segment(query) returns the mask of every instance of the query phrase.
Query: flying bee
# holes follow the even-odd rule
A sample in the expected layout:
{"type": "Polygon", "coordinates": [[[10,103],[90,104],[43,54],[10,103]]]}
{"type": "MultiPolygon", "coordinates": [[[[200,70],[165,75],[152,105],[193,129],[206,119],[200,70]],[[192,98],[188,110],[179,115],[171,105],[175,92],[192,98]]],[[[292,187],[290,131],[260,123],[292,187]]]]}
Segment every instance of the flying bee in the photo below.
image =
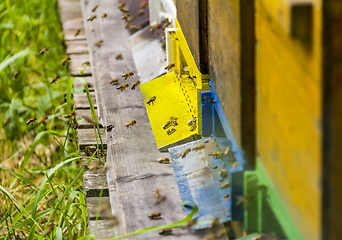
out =
{"type": "Polygon", "coordinates": [[[99,163],[100,162],[95,162],[91,164],[88,168],[90,171],[97,170],[100,168],[99,163]]]}
{"type": "Polygon", "coordinates": [[[18,71],[16,71],[13,77],[15,80],[21,72],[19,69],[18,71]]]}
{"type": "Polygon", "coordinates": [[[117,60],[122,60],[123,58],[121,53],[119,54],[115,57],[117,60]]]}
{"type": "Polygon", "coordinates": [[[101,47],[101,45],[103,42],[103,40],[101,40],[97,42],[94,44],[98,47],[101,47]]]}
{"type": "Polygon", "coordinates": [[[183,230],[188,229],[195,225],[197,223],[197,219],[192,220],[188,221],[186,225],[182,228],[183,230]]]}
{"type": "Polygon", "coordinates": [[[81,29],[78,29],[75,34],[74,37],[78,36],[80,33],[81,29]]]}
{"type": "Polygon", "coordinates": [[[150,98],[147,102],[148,106],[149,105],[155,101],[156,99],[156,97],[154,96],[150,98]]]}
{"type": "Polygon", "coordinates": [[[45,48],[40,51],[40,55],[42,55],[48,51],[48,48],[45,48]]]}
{"type": "Polygon", "coordinates": [[[130,29],[132,32],[132,30],[136,30],[137,29],[137,25],[133,25],[130,29]]]}
{"type": "Polygon", "coordinates": [[[169,135],[170,135],[176,131],[176,129],[172,127],[167,131],[168,136],[169,135]]]}
{"type": "Polygon", "coordinates": [[[170,164],[170,162],[169,158],[162,158],[158,160],[159,163],[164,164],[170,164]]]}
{"type": "Polygon", "coordinates": [[[31,123],[32,126],[33,124],[37,119],[36,117],[33,117],[29,119],[26,123],[26,125],[29,125],[31,123]]]}
{"type": "Polygon", "coordinates": [[[133,120],[131,121],[125,125],[127,127],[125,128],[130,128],[137,123],[136,120],[133,120]]]}
{"type": "Polygon", "coordinates": [[[101,15],[102,20],[107,17],[107,14],[105,13],[101,15]]]}
{"type": "Polygon", "coordinates": [[[86,20],[88,21],[92,21],[98,16],[94,15],[90,17],[86,20]]]}
{"type": "Polygon", "coordinates": [[[131,12],[127,9],[123,7],[119,9],[122,10],[120,11],[127,13],[131,12]]]}
{"type": "Polygon", "coordinates": [[[170,127],[171,125],[171,121],[166,122],[163,126],[162,125],[163,129],[166,129],[170,127]]]}
{"type": "Polygon", "coordinates": [[[136,86],[138,86],[140,83],[139,79],[138,81],[134,82],[131,88],[131,90],[134,90],[136,86]]]}
{"type": "Polygon", "coordinates": [[[166,50],[166,42],[163,42],[161,46],[162,49],[165,50],[166,50]]]}
{"type": "Polygon", "coordinates": [[[7,126],[11,119],[12,118],[7,118],[4,123],[4,127],[7,126]]]}
{"type": "Polygon", "coordinates": [[[141,9],[145,9],[148,5],[148,3],[145,3],[141,5],[140,8],[141,9]]]}
{"type": "Polygon", "coordinates": [[[178,118],[171,116],[170,119],[171,122],[173,120],[176,121],[178,120],[178,118]]]}
{"type": "Polygon", "coordinates": [[[186,148],[188,149],[185,149],[181,155],[182,158],[185,158],[186,157],[189,152],[190,154],[191,149],[190,148],[186,148]]]}
{"type": "Polygon", "coordinates": [[[121,20],[125,20],[123,19],[128,20],[128,17],[131,15],[129,14],[123,14],[125,15],[121,17],[121,20]]]}
{"type": "Polygon", "coordinates": [[[135,74],[133,72],[129,72],[127,73],[122,75],[122,77],[126,78],[125,79],[125,80],[129,77],[131,77],[135,74]]]}
{"type": "Polygon", "coordinates": [[[73,118],[73,129],[76,130],[79,126],[78,122],[75,116],[73,116],[72,120],[73,118]]]}
{"type": "Polygon", "coordinates": [[[192,150],[197,151],[205,148],[205,145],[204,144],[200,144],[196,146],[197,147],[192,148],[192,150]]]}
{"type": "Polygon", "coordinates": [[[230,185],[230,181],[227,181],[223,183],[220,187],[222,189],[228,187],[230,185]]]}
{"type": "Polygon", "coordinates": [[[110,221],[113,226],[118,225],[119,221],[118,220],[114,215],[110,214],[109,219],[110,221]]]}
{"type": "Polygon", "coordinates": [[[128,84],[124,84],[119,86],[118,85],[117,90],[121,90],[122,91],[130,85],[128,84]]]}
{"type": "Polygon", "coordinates": [[[156,24],[150,28],[150,32],[153,32],[159,28],[160,28],[161,24],[159,23],[160,24],[156,24]]]}
{"type": "Polygon", "coordinates": [[[70,57],[66,57],[61,61],[63,66],[72,59],[70,57]]]}
{"type": "Polygon", "coordinates": [[[119,9],[123,8],[125,5],[125,3],[120,3],[118,6],[119,9]]]}
{"type": "Polygon", "coordinates": [[[70,118],[76,115],[75,112],[76,111],[73,111],[69,113],[65,115],[64,114],[64,118],[70,118]]]}
{"type": "Polygon", "coordinates": [[[233,162],[232,168],[234,168],[238,167],[238,163],[236,161],[234,164],[233,162]]]}
{"type": "Polygon", "coordinates": [[[135,20],[137,18],[133,16],[128,19],[126,20],[129,22],[131,22],[135,20]]]}
{"type": "Polygon", "coordinates": [[[83,68],[84,67],[88,67],[89,66],[90,68],[91,64],[89,61],[86,61],[82,63],[83,68]]]}
{"type": "Polygon", "coordinates": [[[150,218],[152,220],[156,220],[161,219],[161,213],[160,212],[156,212],[154,213],[153,213],[149,215],[148,214],[148,218],[150,218]]]}
{"type": "Polygon", "coordinates": [[[136,12],[140,15],[143,15],[144,14],[144,10],[141,9],[136,12]]]}
{"type": "Polygon", "coordinates": [[[156,205],[166,200],[166,197],[162,195],[161,195],[159,190],[156,190],[154,195],[156,199],[155,203],[156,205]]]}
{"type": "Polygon", "coordinates": [[[95,12],[98,7],[98,5],[96,5],[92,10],[92,12],[95,12]]]}
{"type": "Polygon", "coordinates": [[[54,224],[50,224],[52,225],[49,225],[45,231],[43,236],[45,237],[52,233],[54,229],[54,224]]]}
{"type": "Polygon", "coordinates": [[[130,25],[130,22],[126,22],[125,26],[126,30],[130,25]]]}
{"type": "Polygon", "coordinates": [[[190,129],[190,131],[194,131],[196,129],[196,125],[192,125],[190,129]]]}
{"type": "Polygon", "coordinates": [[[164,229],[163,229],[158,233],[161,235],[172,235],[172,229],[168,228],[164,229]]]}
{"type": "Polygon", "coordinates": [[[111,80],[110,83],[110,84],[114,84],[112,85],[117,84],[118,84],[118,80],[119,79],[115,78],[111,80]]]}
{"type": "Polygon", "coordinates": [[[228,172],[223,169],[222,168],[219,172],[219,175],[223,178],[227,177],[228,173],[228,172]]]}
{"type": "Polygon", "coordinates": [[[219,151],[215,152],[211,152],[207,155],[211,156],[215,158],[222,158],[223,157],[223,153],[219,151]]]}
{"type": "Polygon", "coordinates": [[[46,122],[44,121],[48,119],[48,117],[46,116],[44,116],[40,118],[37,122],[38,125],[44,122],[46,122]]]}
{"type": "Polygon", "coordinates": [[[195,116],[194,118],[188,121],[188,126],[190,126],[196,123],[197,118],[195,116]]]}

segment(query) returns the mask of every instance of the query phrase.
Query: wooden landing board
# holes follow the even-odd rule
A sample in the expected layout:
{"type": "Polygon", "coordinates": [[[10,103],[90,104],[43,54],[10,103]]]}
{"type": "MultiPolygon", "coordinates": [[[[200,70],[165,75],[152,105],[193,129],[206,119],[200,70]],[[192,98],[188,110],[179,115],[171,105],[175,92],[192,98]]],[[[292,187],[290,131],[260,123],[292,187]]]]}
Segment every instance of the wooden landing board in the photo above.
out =
{"type": "MultiPolygon", "coordinates": [[[[89,83],[88,86],[89,91],[91,92],[95,91],[95,85],[94,78],[90,76],[86,77],[80,77],[84,80],[88,83],[89,83]]],[[[73,86],[74,88],[78,88],[83,87],[83,83],[81,81],[77,80],[75,80],[73,86]]]]}
{"type": "MultiPolygon", "coordinates": [[[[78,122],[79,126],[79,129],[93,129],[94,123],[91,117],[91,113],[90,109],[77,109],[79,110],[75,110],[76,116],[76,118],[83,118],[84,121],[80,121],[78,122]]],[[[101,128],[103,127],[100,123],[99,126],[101,128]]]]}
{"type": "MultiPolygon", "coordinates": [[[[78,129],[78,140],[79,146],[81,150],[88,146],[97,146],[97,144],[95,138],[95,134],[94,129],[78,129]]],[[[107,148],[107,144],[105,131],[102,127],[102,129],[100,129],[101,136],[104,146],[105,150],[107,148]]],[[[98,141],[100,145],[100,140],[98,135],[98,141]]]]}
{"type": "MultiPolygon", "coordinates": [[[[75,104],[75,108],[78,109],[90,109],[90,106],[88,98],[86,93],[76,93],[74,94],[73,95],[75,104]]],[[[95,94],[94,92],[90,92],[90,94],[95,110],[97,107],[95,94]]]]}
{"type": "MultiPolygon", "coordinates": [[[[85,20],[92,15],[91,10],[95,5],[99,5],[96,14],[107,12],[107,18],[103,21],[96,19],[85,24],[92,62],[97,98],[102,103],[99,104],[100,116],[103,120],[104,126],[113,125],[113,130],[108,133],[108,140],[107,161],[108,169],[107,174],[112,211],[119,219],[119,225],[113,228],[112,236],[116,236],[148,227],[174,222],[185,217],[185,214],[181,207],[181,200],[173,169],[171,165],[158,164],[157,159],[161,157],[169,157],[169,153],[162,153],[158,151],[139,88],[134,91],[127,89],[119,93],[107,80],[119,75],[120,84],[126,82],[130,84],[139,79],[130,50],[128,39],[128,33],[124,28],[124,23],[120,19],[122,14],[117,8],[118,0],[104,0],[100,2],[91,0],[87,4],[82,0],[83,16],[85,20]],[[159,205],[153,205],[154,193],[158,188],[168,199],[159,205]],[[150,221],[147,216],[153,212],[162,212],[163,219],[156,221],[150,221]],[[124,80],[121,75],[131,71],[135,73],[134,77],[124,80]],[[135,119],[138,123],[130,128],[126,128],[125,124],[135,119]],[[114,58],[119,53],[123,53],[124,61],[119,61],[114,58]],[[100,48],[94,46],[100,40],[104,41],[100,48]],[[90,31],[95,28],[95,33],[90,31]]],[[[209,230],[199,232],[179,230],[175,235],[162,237],[165,239],[201,239],[209,230]]],[[[156,232],[149,232],[124,239],[160,239],[160,235],[156,232]]],[[[103,228],[108,231],[108,227],[103,228]]]]}
{"type": "Polygon", "coordinates": [[[87,54],[88,52],[88,48],[87,41],[85,40],[80,40],[76,41],[67,41],[66,43],[67,49],[67,53],[68,55],[73,54],[87,54]]]}
{"type": "Polygon", "coordinates": [[[72,54],[68,56],[71,58],[70,67],[70,72],[72,76],[90,76],[92,75],[91,68],[89,67],[84,68],[83,63],[87,62],[87,61],[91,62],[88,54],[72,54]],[[80,73],[82,69],[84,73],[80,74],[80,73]]]}

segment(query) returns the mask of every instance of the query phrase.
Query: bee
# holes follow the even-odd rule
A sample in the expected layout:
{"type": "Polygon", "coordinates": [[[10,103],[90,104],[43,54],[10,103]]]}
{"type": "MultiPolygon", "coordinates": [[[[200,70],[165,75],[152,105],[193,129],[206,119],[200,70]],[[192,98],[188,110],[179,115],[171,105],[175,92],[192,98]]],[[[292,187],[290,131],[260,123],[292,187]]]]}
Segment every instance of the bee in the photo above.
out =
{"type": "Polygon", "coordinates": [[[90,156],[94,154],[93,153],[98,149],[94,146],[87,146],[84,151],[86,155],[86,156],[90,156]]]}
{"type": "Polygon", "coordinates": [[[155,204],[158,204],[164,201],[165,199],[166,201],[166,197],[162,196],[164,195],[161,195],[159,190],[156,190],[154,195],[156,199],[155,204]]]}
{"type": "Polygon", "coordinates": [[[130,22],[126,22],[125,26],[126,30],[129,26],[130,24],[130,22]]]}
{"type": "Polygon", "coordinates": [[[21,72],[19,69],[18,71],[16,71],[13,78],[16,79],[21,72]]]}
{"type": "Polygon", "coordinates": [[[11,119],[12,118],[7,118],[4,123],[4,127],[7,126],[11,119]]]}
{"type": "Polygon", "coordinates": [[[220,187],[222,189],[228,187],[230,185],[230,181],[227,181],[223,183],[220,187]]]}
{"type": "Polygon", "coordinates": [[[167,131],[168,136],[169,135],[170,135],[176,131],[176,129],[172,127],[167,131]]]}
{"type": "Polygon", "coordinates": [[[124,84],[119,86],[118,85],[117,90],[121,90],[121,91],[128,87],[130,85],[128,84],[124,84]]]}
{"type": "Polygon", "coordinates": [[[123,58],[121,53],[119,54],[115,57],[117,60],[122,60],[123,58]]]}
{"type": "Polygon", "coordinates": [[[42,55],[48,51],[48,48],[45,48],[40,51],[40,55],[42,55]]]}
{"type": "Polygon", "coordinates": [[[125,79],[125,80],[129,77],[131,77],[135,74],[133,72],[129,72],[127,73],[122,75],[122,77],[126,78],[125,79]]]}
{"type": "Polygon", "coordinates": [[[139,79],[138,81],[134,82],[131,88],[131,90],[134,90],[136,86],[138,86],[140,83],[139,79]]]}
{"type": "Polygon", "coordinates": [[[227,147],[225,152],[224,155],[227,156],[229,152],[229,147],[227,147]]]}
{"type": "Polygon", "coordinates": [[[73,111],[68,114],[64,115],[64,118],[68,118],[72,117],[76,115],[75,112],[76,111],[73,111]]]}
{"type": "Polygon", "coordinates": [[[37,119],[36,117],[33,117],[29,119],[26,123],[26,125],[29,125],[31,123],[32,126],[33,124],[37,119]]]}
{"type": "Polygon", "coordinates": [[[108,132],[113,131],[111,130],[115,127],[113,125],[109,125],[106,127],[107,131],[108,132]]]}
{"type": "Polygon", "coordinates": [[[162,125],[163,129],[166,129],[171,126],[171,121],[166,122],[163,126],[162,125]]]}
{"type": "Polygon", "coordinates": [[[236,161],[232,166],[232,168],[234,168],[238,167],[238,163],[236,161]]]}
{"type": "Polygon", "coordinates": [[[46,116],[44,116],[40,118],[37,122],[38,125],[44,122],[46,122],[44,121],[48,119],[48,117],[46,116]]]}
{"type": "Polygon", "coordinates": [[[166,50],[166,42],[163,42],[161,46],[162,49],[165,50],[166,50]]]}
{"type": "Polygon", "coordinates": [[[135,20],[137,18],[133,16],[130,18],[126,20],[129,22],[131,22],[135,20]]]}
{"type": "Polygon", "coordinates": [[[215,158],[222,158],[223,157],[223,153],[219,151],[215,152],[212,152],[207,155],[214,157],[215,158]]]}
{"type": "Polygon", "coordinates": [[[130,29],[132,32],[132,30],[136,30],[137,29],[137,25],[133,25],[130,29]]]}
{"type": "Polygon", "coordinates": [[[61,61],[63,66],[72,59],[70,57],[66,57],[61,61]]]}
{"type": "Polygon", "coordinates": [[[172,68],[176,66],[174,65],[176,64],[172,63],[168,65],[163,69],[168,70],[170,70],[172,68]]]}
{"type": "Polygon", "coordinates": [[[172,120],[170,121],[173,126],[177,126],[178,124],[176,120],[172,120]]]}
{"type": "Polygon", "coordinates": [[[170,121],[177,121],[178,119],[178,118],[171,116],[170,119],[170,121]]]}
{"type": "Polygon", "coordinates": [[[126,14],[120,18],[122,19],[120,20],[125,20],[123,19],[128,20],[128,18],[130,15],[130,14],[126,14]]]}
{"type": "Polygon", "coordinates": [[[86,20],[88,21],[92,21],[98,16],[94,15],[90,17],[86,20]]]}
{"type": "Polygon", "coordinates": [[[223,178],[224,178],[228,175],[227,171],[226,171],[223,169],[222,168],[219,172],[219,175],[223,178]]]}
{"type": "Polygon", "coordinates": [[[89,82],[87,82],[88,89],[89,88],[93,87],[91,86],[93,85],[89,82]]]}
{"type": "Polygon", "coordinates": [[[196,125],[192,125],[190,129],[190,131],[194,131],[196,129],[196,125]]]}
{"type": "Polygon", "coordinates": [[[170,164],[170,162],[169,158],[162,158],[158,160],[159,163],[164,164],[170,164]]]}
{"type": "Polygon", "coordinates": [[[48,199],[47,203],[49,204],[53,202],[58,199],[58,196],[56,195],[55,194],[52,198],[48,199]]]}
{"type": "Polygon", "coordinates": [[[181,229],[185,230],[183,229],[188,229],[195,225],[197,223],[197,219],[192,220],[188,221],[186,225],[181,229]]]}
{"type": "Polygon", "coordinates": [[[101,40],[97,42],[94,44],[98,47],[101,47],[101,45],[103,42],[103,40],[101,40]]]}
{"type": "Polygon", "coordinates": [[[159,28],[160,28],[161,24],[159,24],[161,23],[157,24],[153,26],[150,28],[150,32],[153,32],[159,28]]]}
{"type": "Polygon", "coordinates": [[[125,5],[125,3],[120,3],[118,6],[119,9],[123,8],[125,5]]]}
{"type": "Polygon", "coordinates": [[[111,80],[110,83],[111,84],[118,84],[118,80],[119,79],[115,78],[111,80]]]}
{"type": "Polygon", "coordinates": [[[145,9],[148,5],[148,3],[145,3],[141,5],[140,8],[141,9],[145,9]]]}
{"type": "Polygon", "coordinates": [[[148,106],[149,105],[155,101],[156,99],[156,97],[154,96],[150,98],[147,102],[148,106]]]}
{"type": "Polygon", "coordinates": [[[105,13],[101,15],[101,17],[102,19],[107,17],[107,14],[105,13]]]}
{"type": "Polygon", "coordinates": [[[188,121],[188,126],[190,126],[196,123],[197,118],[195,116],[194,118],[188,121]]]}
{"type": "Polygon", "coordinates": [[[98,170],[100,168],[99,163],[100,162],[95,162],[91,164],[88,168],[88,170],[93,171],[94,170],[98,170]]]}
{"type": "Polygon", "coordinates": [[[82,66],[85,67],[89,66],[90,68],[91,64],[89,61],[86,61],[82,63],[82,66]]]}
{"type": "Polygon", "coordinates": [[[127,13],[129,13],[129,10],[123,7],[124,8],[120,8],[121,11],[127,13]]]}
{"type": "Polygon", "coordinates": [[[161,219],[161,213],[160,212],[156,212],[154,213],[153,213],[149,215],[148,214],[148,219],[149,217],[152,221],[153,220],[161,219]]]}
{"type": "Polygon", "coordinates": [[[43,236],[45,237],[52,233],[54,229],[54,224],[50,224],[52,225],[49,225],[45,231],[43,236]]]}
{"type": "Polygon", "coordinates": [[[78,122],[75,116],[73,116],[72,120],[73,118],[73,129],[76,130],[79,126],[78,122]]]}
{"type": "Polygon", "coordinates": [[[98,7],[98,5],[96,5],[92,10],[92,12],[95,12],[98,7]]]}
{"type": "Polygon", "coordinates": [[[110,214],[109,219],[113,226],[117,225],[119,222],[117,218],[113,215],[110,214]]]}
{"type": "Polygon", "coordinates": [[[161,235],[172,235],[172,229],[168,228],[164,229],[163,229],[158,233],[161,235]]]}
{"type": "Polygon", "coordinates": [[[78,36],[80,33],[81,29],[78,29],[75,34],[74,37],[78,36]]]}
{"type": "Polygon", "coordinates": [[[137,123],[136,120],[133,120],[131,121],[125,125],[127,129],[128,128],[132,128],[130,127],[134,125],[137,123]]]}
{"type": "Polygon", "coordinates": [[[183,153],[181,155],[182,158],[185,158],[186,157],[189,152],[190,154],[191,149],[190,148],[186,148],[188,149],[185,149],[183,153]]]}
{"type": "Polygon", "coordinates": [[[205,148],[205,145],[204,144],[200,144],[196,146],[197,147],[192,148],[192,150],[197,151],[205,148]]]}
{"type": "Polygon", "coordinates": [[[144,10],[141,9],[136,12],[140,15],[143,15],[144,14],[144,10]]]}

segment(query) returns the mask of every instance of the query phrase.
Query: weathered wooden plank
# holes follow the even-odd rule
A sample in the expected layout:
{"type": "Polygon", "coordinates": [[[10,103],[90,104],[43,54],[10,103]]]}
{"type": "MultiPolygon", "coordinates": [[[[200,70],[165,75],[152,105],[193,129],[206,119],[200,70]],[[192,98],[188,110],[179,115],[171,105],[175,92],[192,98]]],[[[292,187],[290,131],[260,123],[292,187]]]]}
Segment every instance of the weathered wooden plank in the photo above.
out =
{"type": "Polygon", "coordinates": [[[322,103],[323,107],[323,136],[322,140],[323,144],[323,151],[321,157],[323,181],[322,186],[322,204],[321,208],[322,216],[322,232],[321,239],[342,239],[342,231],[340,227],[342,224],[342,193],[340,190],[340,184],[342,181],[342,166],[341,162],[342,150],[342,87],[341,81],[342,73],[340,66],[340,60],[342,57],[341,35],[342,19],[342,1],[323,1],[323,47],[323,99],[322,103]]]}
{"type": "Polygon", "coordinates": [[[88,48],[87,41],[85,40],[81,40],[77,41],[68,41],[66,42],[67,50],[67,54],[87,54],[88,52],[88,48]]]}
{"type": "Polygon", "coordinates": [[[254,27],[254,3],[247,0],[214,0],[209,2],[208,15],[210,66],[210,75],[228,121],[238,145],[243,149],[245,158],[250,165],[246,167],[253,167],[255,164],[255,106],[254,51],[255,46],[254,27]]]}
{"type": "Polygon", "coordinates": [[[88,198],[86,199],[87,211],[87,215],[89,220],[92,221],[96,219],[97,216],[99,220],[105,219],[108,219],[108,213],[111,214],[110,204],[110,200],[109,197],[104,197],[98,198],[92,197],[94,198],[88,198]]]}
{"type": "Polygon", "coordinates": [[[63,28],[64,36],[65,41],[68,42],[75,41],[86,40],[86,35],[83,24],[83,19],[80,17],[72,19],[66,21],[62,23],[63,28]],[[78,31],[79,29],[80,31],[77,36],[75,36],[78,31]]]}
{"type": "Polygon", "coordinates": [[[115,236],[114,226],[112,222],[107,220],[99,220],[97,221],[89,221],[89,234],[94,234],[96,240],[104,239],[108,239],[115,236]]]}
{"type": "Polygon", "coordinates": [[[84,68],[83,63],[87,62],[91,62],[88,54],[72,54],[68,56],[71,58],[70,67],[70,72],[72,76],[92,76],[91,67],[85,67],[84,68]],[[80,72],[83,71],[83,73],[80,72]]]}
{"type": "MultiPolygon", "coordinates": [[[[136,72],[128,41],[128,34],[124,27],[124,23],[120,20],[121,12],[117,9],[118,1],[104,0],[99,4],[99,12],[106,10],[107,14],[106,21],[96,20],[86,24],[86,30],[93,62],[97,98],[101,101],[100,108],[101,117],[105,126],[114,125],[113,131],[108,132],[108,142],[107,161],[108,169],[107,174],[112,210],[121,223],[114,230],[115,236],[147,227],[164,223],[169,223],[184,218],[185,214],[181,208],[181,200],[172,166],[159,164],[156,160],[161,157],[165,157],[169,154],[158,152],[140,91],[127,89],[123,91],[118,91],[110,85],[108,79],[118,76],[120,83],[126,82],[130,84],[135,81],[139,80],[137,74],[125,81],[119,76],[130,71],[136,72]],[[153,205],[153,192],[158,189],[169,198],[162,206],[153,205]],[[149,213],[161,210],[164,217],[161,221],[150,221],[147,217],[149,213]],[[125,124],[135,119],[138,123],[130,128],[126,128],[125,124]],[[121,52],[125,57],[124,61],[118,61],[114,57],[121,52]],[[103,40],[102,46],[98,49],[95,45],[99,40],[103,40]],[[95,28],[95,34],[90,30],[95,28]]],[[[177,235],[165,238],[192,239],[198,239],[204,236],[202,232],[199,236],[194,232],[183,231],[181,235],[177,235]]],[[[84,19],[88,18],[91,14],[91,6],[99,3],[93,0],[86,5],[82,2],[82,7],[84,19]]],[[[126,239],[149,239],[160,238],[157,232],[151,232],[135,236],[126,239]]]]}
{"type": "MultiPolygon", "coordinates": [[[[83,118],[84,121],[80,121],[78,122],[79,126],[79,129],[89,129],[89,128],[93,129],[94,123],[93,119],[92,121],[91,113],[90,109],[77,109],[79,110],[75,110],[76,116],[78,118],[83,118]]],[[[103,128],[102,124],[99,124],[99,127],[102,128],[103,128]]]]}
{"type": "MultiPolygon", "coordinates": [[[[75,108],[78,109],[90,109],[90,106],[88,98],[86,93],[74,93],[73,95],[75,104],[75,108]]],[[[97,104],[95,94],[94,92],[90,92],[91,99],[94,107],[95,109],[97,108],[97,104]]]]}
{"type": "MultiPolygon", "coordinates": [[[[88,83],[88,87],[89,91],[95,91],[95,81],[93,77],[80,77],[88,83]]],[[[74,88],[78,88],[83,87],[83,83],[81,81],[77,80],[75,80],[73,86],[74,88]]]]}
{"type": "MultiPolygon", "coordinates": [[[[78,141],[80,149],[83,150],[85,147],[90,146],[97,146],[94,129],[78,129],[77,134],[78,132],[78,141]]],[[[101,128],[100,131],[101,136],[103,145],[106,150],[107,147],[107,142],[105,133],[105,129],[101,128]]],[[[100,145],[101,143],[99,137],[99,135],[97,135],[98,144],[100,145]]]]}

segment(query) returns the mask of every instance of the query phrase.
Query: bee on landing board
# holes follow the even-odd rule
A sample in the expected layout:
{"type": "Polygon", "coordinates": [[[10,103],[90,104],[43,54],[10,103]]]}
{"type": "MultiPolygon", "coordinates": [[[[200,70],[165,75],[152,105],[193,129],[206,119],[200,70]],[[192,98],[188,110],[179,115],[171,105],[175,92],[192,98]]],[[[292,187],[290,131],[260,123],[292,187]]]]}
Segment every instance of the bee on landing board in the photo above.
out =
{"type": "Polygon", "coordinates": [[[128,20],[128,16],[129,18],[130,14],[123,14],[125,15],[121,17],[121,20],[128,20]]]}
{"type": "Polygon", "coordinates": [[[131,121],[125,125],[127,127],[125,128],[130,128],[137,123],[136,120],[133,120],[131,121]]]}
{"type": "Polygon", "coordinates": [[[105,13],[101,15],[102,20],[107,17],[107,14],[105,13]]]}
{"type": "Polygon", "coordinates": [[[26,123],[26,125],[29,125],[31,123],[32,126],[33,124],[37,119],[36,117],[33,117],[29,119],[26,123]]]}
{"type": "Polygon", "coordinates": [[[118,80],[119,79],[115,78],[111,80],[110,83],[110,84],[115,85],[113,84],[118,84],[118,80]]]}
{"type": "Polygon", "coordinates": [[[123,7],[119,9],[122,10],[120,11],[127,13],[131,12],[127,9],[123,7]]]}
{"type": "Polygon", "coordinates": [[[90,17],[86,20],[88,21],[92,21],[98,16],[94,15],[90,17]]]}
{"type": "Polygon", "coordinates": [[[131,22],[135,20],[137,18],[133,16],[128,19],[126,20],[129,22],[131,22]]]}
{"type": "Polygon", "coordinates": [[[119,9],[123,8],[125,5],[125,3],[120,3],[118,6],[119,9]]]}
{"type": "Polygon", "coordinates": [[[162,26],[161,25],[160,23],[158,24],[157,24],[153,26],[150,28],[150,32],[153,32],[162,26]]]}
{"type": "Polygon", "coordinates": [[[61,61],[63,66],[72,59],[70,57],[66,57],[61,61]]]}
{"type": "Polygon", "coordinates": [[[190,126],[194,124],[196,124],[196,122],[197,118],[195,116],[194,118],[188,121],[188,126],[190,126]]]}
{"type": "Polygon", "coordinates": [[[78,36],[80,33],[81,29],[78,29],[75,34],[74,37],[78,36]]]}
{"type": "Polygon", "coordinates": [[[207,155],[214,157],[215,158],[222,158],[223,157],[223,153],[219,151],[215,151],[217,152],[212,152],[207,155]]]}
{"type": "Polygon", "coordinates": [[[129,77],[131,77],[135,74],[133,72],[129,72],[127,73],[122,75],[122,77],[126,78],[125,79],[125,80],[129,77]]]}
{"type": "Polygon", "coordinates": [[[131,88],[131,90],[133,90],[137,87],[135,86],[138,86],[140,83],[139,79],[138,81],[134,82],[131,88]]]}
{"type": "Polygon", "coordinates": [[[167,131],[168,136],[169,135],[170,135],[176,131],[176,129],[172,127],[167,131]]]}
{"type": "Polygon", "coordinates": [[[154,213],[153,213],[149,215],[148,214],[148,218],[150,218],[152,220],[156,220],[161,219],[161,213],[160,212],[156,212],[154,213]]]}
{"type": "Polygon", "coordinates": [[[137,29],[138,28],[137,25],[133,25],[130,29],[132,31],[137,29]]]}
{"type": "Polygon", "coordinates": [[[183,153],[181,155],[182,158],[185,158],[186,157],[189,152],[190,154],[191,149],[190,148],[186,148],[188,149],[185,149],[183,153]]]}
{"type": "Polygon", "coordinates": [[[170,70],[172,68],[176,66],[174,65],[176,64],[172,63],[168,65],[163,69],[168,70],[170,70]]]}
{"type": "Polygon", "coordinates": [[[48,48],[45,48],[40,51],[40,55],[42,55],[48,51],[48,48]]]}
{"type": "Polygon", "coordinates": [[[121,90],[122,92],[125,88],[129,87],[129,84],[124,84],[119,86],[118,85],[117,90],[121,90]]]}
{"type": "Polygon", "coordinates": [[[145,9],[148,5],[148,3],[145,3],[141,5],[140,8],[141,9],[145,9]]]}
{"type": "Polygon", "coordinates": [[[196,129],[196,125],[192,125],[190,129],[190,131],[194,131],[196,129]]]}
{"type": "Polygon", "coordinates": [[[99,6],[97,4],[92,10],[92,12],[95,12],[96,10],[99,6]]]}
{"type": "Polygon", "coordinates": [[[141,9],[136,12],[140,15],[143,15],[145,11],[142,9],[141,9]]]}
{"type": "Polygon", "coordinates": [[[171,121],[166,122],[163,126],[162,125],[163,129],[166,129],[170,127],[171,125],[171,121]]]}
{"type": "Polygon", "coordinates": [[[172,235],[172,229],[168,228],[167,229],[163,229],[158,233],[161,235],[172,235]]]}
{"type": "Polygon", "coordinates": [[[115,58],[118,60],[122,60],[123,58],[122,54],[120,54],[122,53],[118,54],[115,58]]]}
{"type": "Polygon", "coordinates": [[[101,45],[103,42],[103,40],[101,40],[97,42],[96,41],[95,46],[100,47],[101,47],[101,45]]]}
{"type": "Polygon", "coordinates": [[[166,200],[166,197],[162,195],[161,195],[159,190],[156,190],[154,195],[156,199],[155,203],[156,205],[166,200]]]}
{"type": "Polygon", "coordinates": [[[130,22],[126,22],[125,26],[126,30],[130,25],[130,22]]]}
{"type": "Polygon", "coordinates": [[[162,164],[170,164],[170,162],[169,158],[165,158],[167,157],[159,159],[158,158],[158,162],[162,164]]]}
{"type": "Polygon", "coordinates": [[[55,83],[59,78],[60,80],[60,76],[59,75],[55,75],[57,76],[53,77],[52,81],[51,79],[51,84],[55,83]]]}
{"type": "Polygon", "coordinates": [[[155,101],[156,99],[156,97],[154,96],[150,98],[147,102],[148,106],[149,105],[155,101]]]}
{"type": "Polygon", "coordinates": [[[222,189],[228,187],[230,185],[230,181],[227,181],[223,183],[220,187],[222,189]]]}

